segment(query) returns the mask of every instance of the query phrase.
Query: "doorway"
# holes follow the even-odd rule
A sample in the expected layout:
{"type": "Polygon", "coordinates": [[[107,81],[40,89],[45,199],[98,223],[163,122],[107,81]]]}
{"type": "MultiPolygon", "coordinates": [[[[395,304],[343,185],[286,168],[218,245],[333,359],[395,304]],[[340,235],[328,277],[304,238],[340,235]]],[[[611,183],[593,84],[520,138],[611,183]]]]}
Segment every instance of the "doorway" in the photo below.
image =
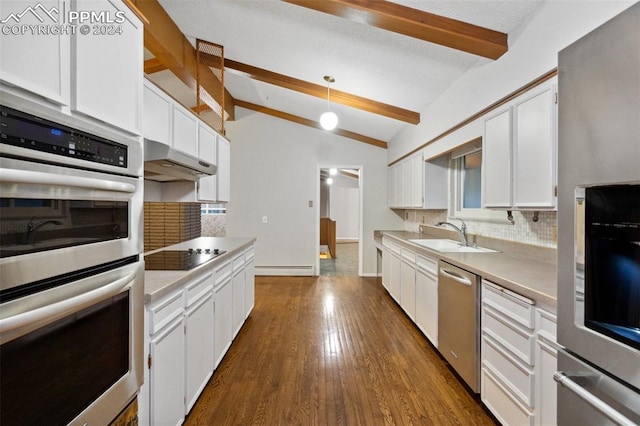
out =
{"type": "Polygon", "coordinates": [[[318,275],[346,275],[357,276],[361,274],[361,231],[362,233],[361,167],[324,166],[319,168],[318,227],[318,254],[316,262],[318,275]]]}

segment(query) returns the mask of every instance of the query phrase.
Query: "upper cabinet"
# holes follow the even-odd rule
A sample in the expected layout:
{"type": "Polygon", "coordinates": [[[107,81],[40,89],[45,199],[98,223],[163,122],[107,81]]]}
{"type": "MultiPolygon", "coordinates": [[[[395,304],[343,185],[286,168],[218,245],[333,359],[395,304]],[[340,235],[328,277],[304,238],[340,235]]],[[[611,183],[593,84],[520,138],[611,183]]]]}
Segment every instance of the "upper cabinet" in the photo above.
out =
{"type": "Polygon", "coordinates": [[[231,154],[229,141],[221,136],[218,136],[218,169],[216,174],[217,180],[217,202],[230,202],[230,182],[231,178],[230,176],[231,154]]]}
{"type": "Polygon", "coordinates": [[[483,206],[489,208],[547,210],[556,208],[556,118],[557,110],[555,102],[556,91],[553,83],[515,100],[513,104],[487,118],[485,125],[483,145],[483,206]]]}
{"type": "MultiPolygon", "coordinates": [[[[35,6],[23,1],[2,1],[3,16],[13,15],[19,28],[47,28],[60,34],[39,35],[28,32],[14,35],[11,31],[4,31],[0,37],[0,80],[22,94],[29,96],[36,95],[40,103],[72,114],[79,113],[136,135],[141,135],[142,118],[143,25],[136,15],[120,0],[42,0],[35,6]],[[82,22],[70,15],[72,11],[96,11],[82,22]],[[22,13],[28,9],[34,13],[22,13]]],[[[8,28],[15,21],[9,21],[4,28],[8,28]]]]}
{"type": "MultiPolygon", "coordinates": [[[[26,34],[7,34],[3,31],[0,37],[0,65],[1,69],[0,78],[3,82],[40,96],[58,105],[70,105],[70,86],[70,34],[41,36],[26,34]]],[[[2,0],[2,15],[5,16],[12,12],[16,14],[20,13],[31,4],[21,0],[14,0],[8,1],[2,0]]],[[[45,10],[53,10],[62,11],[67,1],[63,0],[42,0],[38,3],[45,10]]],[[[20,18],[20,25],[37,25],[42,24],[34,14],[26,14],[20,18]]]]}
{"type": "Polygon", "coordinates": [[[394,208],[435,209],[447,209],[447,187],[448,157],[444,156],[434,160],[424,161],[422,152],[393,165],[388,168],[388,193],[389,207],[394,208]]]}
{"type": "Polygon", "coordinates": [[[172,99],[152,83],[145,79],[144,80],[143,96],[144,137],[167,145],[171,145],[171,117],[173,105],[172,99]]]}
{"type": "Polygon", "coordinates": [[[71,89],[72,109],[135,134],[140,134],[142,129],[143,36],[143,24],[133,12],[120,0],[76,0],[71,2],[72,8],[79,11],[99,11],[104,18],[102,22],[92,22],[81,26],[71,41],[72,63],[71,70],[71,89]]]}
{"type": "Polygon", "coordinates": [[[197,148],[198,144],[198,127],[199,121],[197,117],[185,108],[174,102],[172,110],[172,145],[176,149],[197,158],[198,154],[197,148]]]}

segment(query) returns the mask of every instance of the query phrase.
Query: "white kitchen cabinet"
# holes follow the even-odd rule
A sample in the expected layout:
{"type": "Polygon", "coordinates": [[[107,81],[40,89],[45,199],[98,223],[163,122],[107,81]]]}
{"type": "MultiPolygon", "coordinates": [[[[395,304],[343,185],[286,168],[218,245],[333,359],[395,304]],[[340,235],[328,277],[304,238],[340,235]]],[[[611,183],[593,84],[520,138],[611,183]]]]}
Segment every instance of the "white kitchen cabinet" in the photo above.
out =
{"type": "Polygon", "coordinates": [[[422,208],[424,200],[424,162],[422,153],[415,155],[409,160],[411,173],[410,176],[410,200],[409,205],[414,208],[422,208]]]}
{"type": "Polygon", "coordinates": [[[387,240],[383,237],[382,262],[382,283],[386,290],[390,293],[390,279],[391,271],[390,269],[391,265],[391,252],[387,245],[388,244],[387,240]]]}
{"type": "Polygon", "coordinates": [[[198,118],[188,110],[182,106],[176,103],[174,103],[172,107],[172,146],[176,149],[194,157],[198,156],[197,148],[198,126],[198,118]]]}
{"type": "Polygon", "coordinates": [[[486,118],[483,145],[483,204],[485,208],[547,210],[556,208],[555,188],[556,184],[556,124],[555,85],[548,84],[544,88],[522,96],[504,109],[486,118]]]}
{"type": "MultiPolygon", "coordinates": [[[[27,34],[23,35],[5,34],[0,34],[0,81],[43,97],[58,105],[70,105],[70,35],[49,35],[45,37],[27,34]]],[[[2,0],[2,14],[4,18],[10,13],[19,14],[32,4],[23,0],[2,0]]],[[[60,13],[68,3],[64,0],[40,0],[37,5],[42,5],[43,10],[50,11],[54,9],[60,13]]],[[[26,13],[20,20],[20,25],[39,25],[44,24],[38,20],[34,14],[26,13]]],[[[6,25],[11,25],[13,21],[8,21],[6,25]]]]}
{"type": "Polygon", "coordinates": [[[255,251],[253,246],[245,251],[245,298],[245,319],[249,316],[255,304],[255,264],[254,260],[255,256],[255,251]]]}
{"type": "Polygon", "coordinates": [[[482,341],[481,356],[482,360],[481,393],[482,401],[503,425],[535,425],[544,426],[556,424],[556,384],[552,377],[557,368],[556,316],[548,311],[535,307],[533,301],[495,284],[484,280],[482,291],[482,341]]]}
{"type": "Polygon", "coordinates": [[[557,319],[554,314],[538,308],[536,311],[536,361],[535,368],[536,390],[535,424],[539,426],[557,425],[557,385],[552,375],[557,371],[557,354],[560,347],[556,342],[557,336],[557,319]]]}
{"type": "Polygon", "coordinates": [[[512,204],[512,142],[512,110],[508,108],[488,118],[485,122],[483,145],[483,162],[482,167],[483,175],[483,204],[485,208],[511,208],[512,204]]]}
{"type": "Polygon", "coordinates": [[[176,425],[182,423],[185,413],[184,393],[185,385],[185,333],[183,313],[184,301],[182,292],[178,291],[164,298],[148,308],[147,315],[151,334],[149,342],[149,381],[148,385],[149,401],[149,418],[150,424],[159,424],[176,425]]]}
{"type": "Polygon", "coordinates": [[[391,255],[390,266],[389,289],[389,293],[397,303],[400,303],[401,277],[401,260],[400,247],[393,243],[390,243],[390,251],[391,255]]]}
{"type": "Polygon", "coordinates": [[[235,337],[242,326],[246,313],[244,305],[245,301],[245,262],[244,251],[235,256],[232,262],[232,323],[233,337],[235,337]]]}
{"type": "Polygon", "coordinates": [[[405,248],[401,248],[401,255],[400,294],[400,305],[411,320],[415,322],[416,296],[416,270],[415,268],[416,256],[414,252],[405,248]]]}
{"type": "Polygon", "coordinates": [[[412,185],[412,167],[411,158],[406,160],[402,161],[400,166],[402,175],[402,187],[400,188],[401,196],[401,207],[411,207],[412,195],[411,187],[412,185]]]}
{"type": "Polygon", "coordinates": [[[516,208],[527,209],[553,209],[556,205],[555,187],[556,183],[556,129],[555,86],[550,86],[542,91],[524,99],[514,106],[515,133],[514,156],[514,180],[513,203],[516,208]]]}
{"type": "Polygon", "coordinates": [[[217,192],[217,202],[225,203],[230,201],[231,177],[231,150],[229,141],[218,135],[217,142],[217,162],[218,169],[216,174],[217,192]]]}
{"type": "Polygon", "coordinates": [[[186,334],[185,339],[186,356],[185,367],[185,380],[186,414],[190,411],[214,371],[214,314],[213,279],[210,274],[201,279],[188,284],[186,288],[187,305],[184,317],[186,334]]]}
{"type": "Polygon", "coordinates": [[[437,260],[420,254],[416,255],[416,278],[415,301],[416,308],[415,317],[416,324],[434,346],[438,347],[438,267],[437,260]]]}
{"type": "Polygon", "coordinates": [[[171,98],[154,84],[144,78],[143,93],[143,117],[144,121],[143,126],[143,133],[145,138],[162,143],[166,145],[171,145],[171,124],[172,102],[171,98]]]}
{"type": "Polygon", "coordinates": [[[71,38],[71,106],[73,110],[118,127],[137,135],[142,134],[143,64],[144,59],[143,40],[143,25],[139,18],[120,0],[76,0],[71,2],[71,7],[77,10],[87,10],[104,12],[111,17],[124,16],[124,21],[115,23],[91,22],[89,34],[83,34],[79,31],[71,38]]]}
{"type": "Polygon", "coordinates": [[[437,209],[446,209],[448,205],[448,156],[444,156],[425,162],[421,152],[388,168],[388,204],[390,208],[437,209]]]}
{"type": "Polygon", "coordinates": [[[211,164],[217,164],[217,133],[206,124],[199,121],[198,124],[198,157],[202,160],[211,164]]]}
{"type": "Polygon", "coordinates": [[[232,341],[232,297],[232,271],[231,260],[224,264],[217,267],[214,273],[215,281],[214,294],[215,292],[214,321],[214,364],[216,369],[230,346],[232,341]]]}

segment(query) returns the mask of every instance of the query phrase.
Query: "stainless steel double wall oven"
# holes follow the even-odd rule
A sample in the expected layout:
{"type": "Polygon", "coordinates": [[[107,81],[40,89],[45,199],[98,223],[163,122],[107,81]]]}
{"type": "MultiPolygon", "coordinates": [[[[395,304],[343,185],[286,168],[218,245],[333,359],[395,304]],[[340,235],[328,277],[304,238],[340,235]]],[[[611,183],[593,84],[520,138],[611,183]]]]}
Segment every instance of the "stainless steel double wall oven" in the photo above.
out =
{"type": "Polygon", "coordinates": [[[640,3],[636,4],[559,53],[559,154],[558,261],[558,341],[564,348],[558,354],[558,424],[563,425],[640,425],[640,33],[640,3]]]}
{"type": "Polygon", "coordinates": [[[92,125],[84,120],[54,111],[3,93],[0,116],[0,425],[22,425],[107,424],[135,398],[143,379],[143,263],[141,259],[143,223],[142,145],[138,138],[126,136],[105,126],[92,125]]]}

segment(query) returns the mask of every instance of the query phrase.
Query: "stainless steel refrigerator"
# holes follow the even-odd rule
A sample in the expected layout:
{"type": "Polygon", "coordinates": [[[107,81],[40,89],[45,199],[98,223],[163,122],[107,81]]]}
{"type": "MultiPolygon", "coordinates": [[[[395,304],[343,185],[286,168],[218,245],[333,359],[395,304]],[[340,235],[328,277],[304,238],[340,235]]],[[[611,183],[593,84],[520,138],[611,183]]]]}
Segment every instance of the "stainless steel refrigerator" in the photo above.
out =
{"type": "Polygon", "coordinates": [[[558,372],[554,375],[558,385],[558,425],[640,424],[640,3],[636,3],[559,53],[558,214],[558,343],[565,348],[558,353],[558,372]]]}

